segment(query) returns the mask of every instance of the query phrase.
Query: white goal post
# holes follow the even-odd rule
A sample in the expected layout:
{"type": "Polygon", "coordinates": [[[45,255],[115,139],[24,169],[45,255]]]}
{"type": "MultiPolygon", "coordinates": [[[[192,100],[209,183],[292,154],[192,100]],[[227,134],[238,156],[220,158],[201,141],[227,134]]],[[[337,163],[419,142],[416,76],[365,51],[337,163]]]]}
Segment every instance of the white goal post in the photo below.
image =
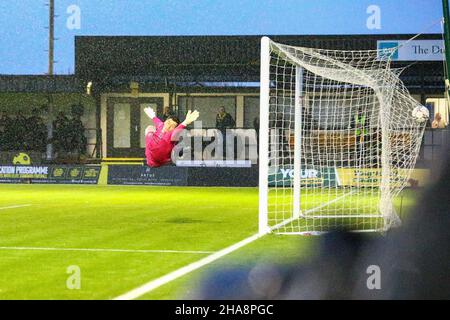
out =
{"type": "Polygon", "coordinates": [[[391,56],[396,48],[381,51],[373,50],[345,51],[298,47],[277,43],[263,36],[261,45],[259,179],[259,233],[264,234],[270,232],[286,234],[318,233],[340,228],[363,231],[383,231],[401,223],[394,209],[393,200],[407,183],[419,152],[425,126],[423,119],[418,119],[413,111],[422,106],[411,96],[399,78],[401,70],[391,68],[391,56]]]}

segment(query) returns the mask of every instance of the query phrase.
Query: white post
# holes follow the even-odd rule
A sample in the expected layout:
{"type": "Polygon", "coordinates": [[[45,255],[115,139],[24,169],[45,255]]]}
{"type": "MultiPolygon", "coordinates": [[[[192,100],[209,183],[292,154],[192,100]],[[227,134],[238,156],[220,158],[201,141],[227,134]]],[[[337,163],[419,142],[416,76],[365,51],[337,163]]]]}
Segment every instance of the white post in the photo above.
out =
{"type": "Polygon", "coordinates": [[[269,115],[270,93],[270,39],[267,37],[262,37],[261,42],[260,80],[260,120],[259,163],[259,234],[263,235],[270,231],[268,224],[268,190],[269,146],[269,115]]]}
{"type": "Polygon", "coordinates": [[[293,199],[293,212],[292,214],[293,218],[299,218],[301,211],[301,198],[300,200],[301,192],[301,158],[302,120],[302,102],[303,94],[302,90],[303,74],[303,68],[296,67],[295,84],[295,94],[294,92],[295,100],[295,112],[294,139],[294,178],[293,182],[294,186],[293,190],[294,194],[293,199]]]}

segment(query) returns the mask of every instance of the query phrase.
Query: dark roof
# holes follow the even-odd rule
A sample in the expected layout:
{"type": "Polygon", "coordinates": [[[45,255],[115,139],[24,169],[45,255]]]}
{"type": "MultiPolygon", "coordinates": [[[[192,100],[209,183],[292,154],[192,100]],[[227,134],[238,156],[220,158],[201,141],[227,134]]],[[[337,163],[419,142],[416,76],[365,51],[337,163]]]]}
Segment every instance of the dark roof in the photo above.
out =
{"type": "MultiPolygon", "coordinates": [[[[203,81],[259,81],[260,36],[76,36],[75,41],[75,58],[76,64],[75,73],[78,77],[88,80],[95,80],[105,83],[113,83],[121,79],[136,80],[140,82],[203,81]]],[[[275,36],[268,36],[273,40],[282,43],[301,46],[341,50],[364,50],[377,49],[376,40],[388,40],[392,39],[407,40],[416,35],[401,34],[399,35],[313,35],[299,36],[295,35],[275,36]]],[[[441,82],[443,77],[442,62],[420,62],[413,65],[405,71],[405,80],[412,85],[430,81],[435,85],[440,86],[436,81],[441,82]]],[[[442,34],[424,34],[416,39],[442,39],[442,34]]],[[[394,63],[398,66],[405,66],[405,63],[394,63]]]]}
{"type": "MultiPolygon", "coordinates": [[[[101,87],[113,90],[123,87],[127,90],[129,81],[136,81],[143,85],[164,85],[185,82],[259,82],[260,36],[76,36],[75,41],[75,75],[57,75],[53,76],[41,75],[0,75],[0,92],[25,92],[80,93],[85,91],[86,81],[94,81],[101,87]]],[[[351,35],[297,36],[293,35],[281,36],[270,36],[273,40],[283,43],[302,46],[342,50],[361,50],[376,49],[376,40],[409,39],[415,35],[404,34],[402,35],[351,35]]],[[[404,62],[395,62],[394,67],[407,67],[401,77],[407,87],[414,93],[444,92],[443,71],[443,61],[423,61],[418,63],[404,62]]],[[[423,34],[417,39],[442,39],[442,34],[423,34]]]]}
{"type": "Polygon", "coordinates": [[[82,81],[78,80],[74,75],[57,75],[53,76],[43,75],[0,75],[0,93],[47,93],[45,92],[54,93],[79,93],[84,91],[82,81]]]}

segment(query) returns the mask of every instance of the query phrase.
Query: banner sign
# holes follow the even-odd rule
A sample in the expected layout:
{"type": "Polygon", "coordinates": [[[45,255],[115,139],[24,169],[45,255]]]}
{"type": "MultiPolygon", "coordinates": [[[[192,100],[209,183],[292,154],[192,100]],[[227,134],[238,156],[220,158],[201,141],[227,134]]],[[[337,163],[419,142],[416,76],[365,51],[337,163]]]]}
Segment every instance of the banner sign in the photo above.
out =
{"type": "MultiPolygon", "coordinates": [[[[300,182],[301,186],[311,188],[347,186],[354,187],[378,187],[381,183],[381,169],[359,168],[331,168],[316,168],[302,169],[300,182]]],[[[291,166],[283,166],[269,169],[269,187],[291,187],[294,177],[294,171],[291,166]]],[[[406,185],[415,187],[426,185],[430,178],[430,169],[413,169],[406,185]]],[[[399,187],[403,181],[397,181],[399,187]]],[[[391,181],[392,186],[395,182],[391,181]]],[[[405,169],[396,169],[399,170],[407,170],[405,169]]]]}
{"type": "MultiPolygon", "coordinates": [[[[378,50],[390,49],[399,47],[392,55],[391,57],[393,61],[444,61],[444,44],[442,40],[414,40],[410,41],[404,40],[380,40],[376,42],[378,50]]],[[[382,60],[384,56],[383,52],[379,52],[377,59],[382,60]]]]}
{"type": "MultiPolygon", "coordinates": [[[[340,182],[342,186],[374,187],[380,186],[381,182],[381,169],[357,168],[339,168],[337,170],[340,182]]],[[[429,181],[430,177],[430,169],[413,169],[410,176],[407,186],[424,186],[429,181]]],[[[397,181],[397,186],[401,186],[402,181],[397,181]]],[[[395,184],[395,182],[391,181],[391,185],[395,184]]],[[[406,169],[396,169],[399,170],[408,170],[406,169]]],[[[406,172],[403,173],[406,175],[406,172]]]]}
{"type": "Polygon", "coordinates": [[[169,166],[155,168],[139,165],[110,165],[108,171],[108,184],[117,185],[143,185],[166,186],[187,186],[188,168],[169,166]]]}
{"type": "MultiPolygon", "coordinates": [[[[300,183],[302,187],[334,187],[339,185],[339,178],[337,174],[336,168],[327,168],[324,167],[320,168],[302,168],[300,173],[301,177],[300,183]]],[[[269,187],[290,187],[294,178],[294,170],[292,166],[284,166],[282,167],[273,167],[269,168],[269,187]]]]}
{"type": "Polygon", "coordinates": [[[0,183],[41,183],[64,184],[97,184],[101,168],[100,166],[84,166],[50,165],[48,166],[0,166],[0,183]]]}

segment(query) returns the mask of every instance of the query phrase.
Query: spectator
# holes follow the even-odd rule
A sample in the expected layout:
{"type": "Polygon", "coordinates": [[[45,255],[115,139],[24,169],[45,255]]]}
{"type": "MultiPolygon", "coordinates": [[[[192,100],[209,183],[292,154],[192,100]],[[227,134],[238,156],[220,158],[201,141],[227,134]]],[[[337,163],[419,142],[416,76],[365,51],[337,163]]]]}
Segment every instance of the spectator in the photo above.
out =
{"type": "Polygon", "coordinates": [[[175,116],[174,112],[173,112],[169,106],[165,106],[163,110],[163,113],[162,118],[161,116],[163,122],[167,120],[167,119],[175,116]]]}
{"type": "Polygon", "coordinates": [[[259,153],[259,144],[260,140],[259,136],[260,128],[260,121],[259,117],[255,117],[253,120],[253,127],[255,131],[256,135],[256,140],[257,144],[256,144],[258,155],[259,153]]]}
{"type": "Polygon", "coordinates": [[[45,152],[46,148],[47,140],[47,129],[43,119],[40,114],[40,110],[36,107],[32,112],[32,116],[28,118],[27,125],[27,133],[26,140],[30,150],[35,151],[41,152],[45,152]]]}
{"type": "Polygon", "coordinates": [[[65,116],[63,112],[59,112],[56,119],[53,123],[53,141],[54,147],[56,152],[67,152],[71,149],[70,145],[69,136],[69,129],[70,131],[69,123],[69,119],[65,116]]]}
{"type": "Polygon", "coordinates": [[[216,127],[221,131],[225,133],[226,129],[231,129],[235,127],[235,122],[231,115],[230,114],[226,112],[225,108],[223,106],[219,108],[219,111],[216,117],[216,127]]]}
{"type": "Polygon", "coordinates": [[[432,123],[432,128],[435,129],[442,129],[446,127],[447,125],[447,124],[442,118],[441,114],[439,112],[435,114],[434,121],[432,123]]]}
{"type": "Polygon", "coordinates": [[[305,132],[309,132],[312,130],[316,130],[318,129],[316,124],[313,118],[312,109],[312,105],[311,107],[308,103],[304,103],[304,101],[301,102],[302,110],[302,114],[301,112],[302,118],[302,128],[305,132]]]}
{"type": "Polygon", "coordinates": [[[85,154],[87,145],[87,140],[85,134],[85,128],[81,120],[81,117],[84,112],[84,108],[81,106],[72,106],[72,113],[73,119],[68,125],[69,129],[68,131],[69,151],[73,151],[79,155],[85,154]]]}
{"type": "Polygon", "coordinates": [[[231,115],[230,114],[226,112],[225,108],[223,106],[219,108],[219,111],[216,117],[216,128],[221,132],[223,139],[223,144],[225,147],[223,155],[224,158],[227,158],[227,153],[231,158],[231,156],[233,149],[232,147],[228,148],[227,143],[227,129],[231,129],[235,127],[235,122],[231,115]]]}
{"type": "Polygon", "coordinates": [[[260,122],[259,117],[255,117],[253,121],[253,126],[256,132],[259,133],[260,122]]]}
{"type": "Polygon", "coordinates": [[[6,112],[2,111],[0,115],[0,151],[9,151],[11,148],[11,135],[9,131],[11,129],[12,125],[12,121],[10,117],[8,116],[6,112]]]}
{"type": "Polygon", "coordinates": [[[27,140],[27,119],[20,109],[17,113],[16,117],[13,121],[13,125],[9,128],[12,130],[11,135],[13,137],[12,144],[12,148],[14,151],[29,150],[30,148],[29,144],[27,140]]]}
{"type": "Polygon", "coordinates": [[[4,128],[7,115],[6,112],[2,111],[0,113],[0,132],[4,132],[4,128]]]}
{"type": "Polygon", "coordinates": [[[286,162],[286,163],[290,161],[290,146],[288,141],[287,136],[286,137],[289,127],[289,123],[286,121],[284,113],[279,112],[276,114],[276,118],[274,121],[274,128],[276,131],[276,138],[279,139],[280,144],[281,142],[281,147],[279,147],[278,152],[279,152],[277,156],[281,158],[283,163],[286,162]]]}

